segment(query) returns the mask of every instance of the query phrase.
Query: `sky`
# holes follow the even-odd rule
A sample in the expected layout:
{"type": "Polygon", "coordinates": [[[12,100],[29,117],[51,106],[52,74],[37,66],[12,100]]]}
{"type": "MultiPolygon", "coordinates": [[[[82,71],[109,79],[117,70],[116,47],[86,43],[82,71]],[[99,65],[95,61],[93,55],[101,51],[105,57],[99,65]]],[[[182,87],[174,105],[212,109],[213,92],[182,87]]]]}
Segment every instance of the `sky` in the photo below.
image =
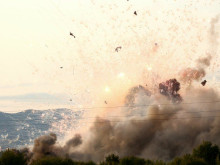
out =
{"type": "Polygon", "coordinates": [[[87,0],[40,0],[36,1],[30,0],[0,0],[0,74],[1,78],[0,85],[0,111],[7,112],[18,112],[27,109],[37,109],[66,108],[100,106],[105,106],[104,100],[108,100],[109,105],[122,105],[124,97],[129,88],[138,84],[154,84],[154,81],[177,77],[182,68],[195,66],[196,59],[204,56],[208,53],[212,53],[212,61],[205,78],[209,81],[209,85],[216,85],[219,89],[220,83],[219,49],[219,20],[214,24],[215,34],[215,41],[213,41],[210,30],[214,19],[218,18],[220,13],[220,0],[205,1],[205,0],[186,1],[168,0],[87,0]],[[118,52],[114,51],[117,46],[122,47],[118,52]],[[71,31],[77,38],[69,35],[71,31]],[[133,15],[135,10],[138,15],[133,15]]]}

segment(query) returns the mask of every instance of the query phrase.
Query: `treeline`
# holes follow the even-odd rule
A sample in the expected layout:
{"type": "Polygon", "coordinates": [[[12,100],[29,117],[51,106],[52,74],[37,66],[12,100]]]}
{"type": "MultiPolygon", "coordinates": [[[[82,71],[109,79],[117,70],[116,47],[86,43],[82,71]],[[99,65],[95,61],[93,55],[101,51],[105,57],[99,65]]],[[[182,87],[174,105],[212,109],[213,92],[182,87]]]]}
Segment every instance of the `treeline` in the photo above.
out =
{"type": "Polygon", "coordinates": [[[30,161],[30,158],[23,152],[13,149],[4,151],[0,153],[0,165],[220,165],[220,150],[219,146],[211,144],[213,143],[206,141],[199,145],[198,147],[194,148],[191,154],[187,154],[180,157],[177,157],[173,159],[173,160],[169,162],[165,162],[161,160],[147,160],[145,159],[132,156],[121,158],[120,159],[118,155],[112,154],[106,157],[102,162],[97,163],[91,162],[93,161],[87,162],[85,162],[75,161],[68,158],[64,158],[53,156],[46,156],[42,158],[36,160],[30,161]]]}

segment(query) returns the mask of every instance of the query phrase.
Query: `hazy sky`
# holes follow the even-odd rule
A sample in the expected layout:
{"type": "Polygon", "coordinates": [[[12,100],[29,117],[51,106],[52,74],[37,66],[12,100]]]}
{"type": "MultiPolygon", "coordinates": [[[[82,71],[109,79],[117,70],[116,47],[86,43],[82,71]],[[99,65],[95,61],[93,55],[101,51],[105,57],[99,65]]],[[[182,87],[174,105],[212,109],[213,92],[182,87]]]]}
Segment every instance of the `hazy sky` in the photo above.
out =
{"type": "MultiPolygon", "coordinates": [[[[109,100],[110,104],[121,104],[127,89],[133,85],[144,84],[158,77],[163,79],[176,77],[180,70],[188,66],[194,66],[196,59],[209,53],[215,49],[216,53],[213,57],[212,63],[208,71],[207,78],[218,86],[220,77],[218,64],[219,60],[219,44],[210,42],[210,33],[211,23],[220,13],[220,0],[187,0],[183,1],[173,0],[102,0],[18,0],[0,0],[0,74],[1,78],[0,85],[0,111],[9,112],[17,112],[28,108],[39,109],[66,107],[103,105],[104,100],[109,100]],[[117,46],[123,47],[119,52],[115,52],[117,46]],[[73,33],[77,38],[70,37],[69,32],[73,33]],[[137,16],[132,13],[137,10],[137,16]]],[[[220,27],[218,22],[214,24],[216,41],[220,41],[218,35],[220,27]]]]}

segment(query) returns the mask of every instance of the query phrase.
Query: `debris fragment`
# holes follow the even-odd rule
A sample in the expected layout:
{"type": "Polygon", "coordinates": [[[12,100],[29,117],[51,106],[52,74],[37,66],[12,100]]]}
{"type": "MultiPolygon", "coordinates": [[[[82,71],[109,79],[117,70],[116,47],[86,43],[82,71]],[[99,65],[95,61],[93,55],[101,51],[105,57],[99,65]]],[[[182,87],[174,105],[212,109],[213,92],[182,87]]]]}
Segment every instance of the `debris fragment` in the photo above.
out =
{"type": "Polygon", "coordinates": [[[134,10],[134,14],[137,15],[137,12],[135,11],[134,10]]]}
{"type": "Polygon", "coordinates": [[[200,83],[204,86],[205,86],[207,81],[205,80],[200,83]]]}
{"type": "Polygon", "coordinates": [[[63,69],[62,65],[60,68],[61,69],[63,69]]]}
{"type": "Polygon", "coordinates": [[[74,34],[70,32],[70,35],[74,37],[75,38],[76,38],[74,34]]]}
{"type": "Polygon", "coordinates": [[[105,101],[105,104],[107,104],[107,101],[105,101]]]}
{"type": "Polygon", "coordinates": [[[68,100],[71,101],[72,101],[72,99],[68,100]]]}
{"type": "Polygon", "coordinates": [[[118,47],[116,47],[115,50],[117,52],[121,49],[123,48],[120,46],[118,47]]]}

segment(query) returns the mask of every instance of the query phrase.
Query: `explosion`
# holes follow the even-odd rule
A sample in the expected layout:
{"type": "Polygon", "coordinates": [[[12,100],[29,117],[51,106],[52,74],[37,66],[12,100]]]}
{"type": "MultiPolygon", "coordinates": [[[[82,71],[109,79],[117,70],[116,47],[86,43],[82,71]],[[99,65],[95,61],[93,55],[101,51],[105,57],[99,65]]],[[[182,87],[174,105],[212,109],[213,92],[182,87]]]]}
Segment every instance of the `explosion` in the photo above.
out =
{"type": "MultiPolygon", "coordinates": [[[[52,133],[48,135],[41,136],[35,140],[33,149],[26,155],[30,155],[30,161],[49,155],[54,156],[68,157],[77,160],[86,160],[101,161],[107,155],[111,153],[117,153],[120,157],[127,156],[137,156],[147,158],[169,160],[177,156],[188,153],[195,146],[205,140],[210,141],[220,146],[220,108],[219,103],[220,97],[218,91],[214,88],[204,88],[200,85],[195,88],[192,83],[202,80],[206,74],[206,70],[210,65],[215,54],[208,55],[203,58],[199,58],[196,62],[195,67],[187,67],[182,70],[179,77],[158,83],[152,84],[158,87],[156,92],[152,91],[146,87],[139,85],[139,82],[128,91],[125,97],[125,100],[122,106],[114,107],[107,107],[112,110],[107,113],[118,114],[110,118],[97,116],[89,128],[76,134],[69,140],[64,145],[58,144],[56,135],[52,133]],[[193,88],[183,91],[184,95],[179,95],[180,87],[180,83],[189,85],[193,88]],[[208,103],[200,100],[208,100],[208,103]],[[191,102],[184,102],[189,99],[191,102]]],[[[113,90],[106,86],[103,90],[107,93],[113,90]]],[[[212,31],[212,36],[216,36],[215,27],[213,24],[212,31]]],[[[155,55],[159,48],[155,42],[155,48],[153,52],[155,55]]],[[[112,97],[117,98],[119,92],[112,93],[112,97]]],[[[152,70],[152,66],[147,66],[148,71],[152,70]]],[[[123,77],[124,73],[119,73],[118,77],[123,77]]],[[[212,24],[216,23],[218,19],[212,22],[212,24]]],[[[130,74],[126,71],[126,77],[130,74]]],[[[154,70],[158,69],[154,66],[154,70]]],[[[129,67],[133,70],[134,67],[129,67]]],[[[134,63],[132,59],[132,64],[134,63]]]]}
{"type": "Polygon", "coordinates": [[[55,134],[44,135],[36,139],[34,145],[33,150],[27,154],[30,158],[30,162],[37,159],[48,155],[53,156],[69,157],[75,160],[81,160],[86,161],[90,160],[97,161],[101,161],[107,154],[114,153],[118,154],[120,157],[132,155],[147,158],[170,160],[174,157],[187,153],[195,146],[202,142],[204,140],[210,140],[219,145],[220,141],[218,137],[220,136],[220,119],[214,116],[220,116],[219,106],[218,102],[212,102],[209,104],[194,103],[193,105],[188,104],[184,104],[184,100],[193,100],[195,101],[207,97],[213,100],[220,100],[218,93],[212,89],[194,88],[190,90],[187,90],[183,100],[178,92],[180,89],[180,83],[175,79],[170,79],[159,84],[159,93],[162,95],[155,96],[158,94],[150,92],[147,88],[139,85],[130,89],[125,99],[125,107],[120,108],[124,112],[124,120],[119,120],[113,117],[111,119],[105,118],[97,117],[88,131],[84,134],[75,134],[73,138],[69,140],[62,146],[57,143],[57,139],[55,134]],[[145,105],[139,105],[140,101],[150,103],[145,105]],[[168,100],[167,99],[172,101],[171,103],[164,105],[162,104],[168,100]],[[138,111],[139,115],[134,115],[133,111],[138,111]]]}

